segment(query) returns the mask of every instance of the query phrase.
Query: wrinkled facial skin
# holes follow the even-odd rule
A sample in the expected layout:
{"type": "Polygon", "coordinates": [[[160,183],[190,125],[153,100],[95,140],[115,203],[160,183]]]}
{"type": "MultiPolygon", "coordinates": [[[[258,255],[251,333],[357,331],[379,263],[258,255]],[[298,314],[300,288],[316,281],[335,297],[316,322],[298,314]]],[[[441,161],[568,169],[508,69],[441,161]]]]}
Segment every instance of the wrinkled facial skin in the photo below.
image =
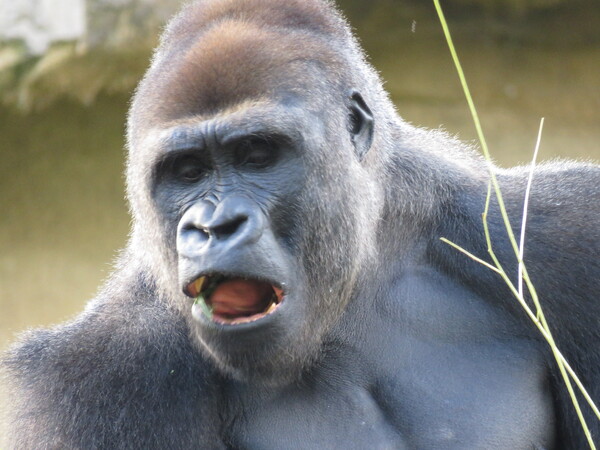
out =
{"type": "Polygon", "coordinates": [[[206,33],[187,49],[162,48],[138,90],[130,118],[130,179],[130,195],[136,221],[134,234],[166,262],[167,272],[162,278],[167,292],[175,293],[198,346],[224,372],[239,379],[275,384],[297,378],[318,356],[323,337],[346,308],[372,239],[366,234],[372,229],[374,197],[361,160],[371,144],[373,120],[369,109],[359,93],[342,84],[333,89],[322,80],[329,75],[312,55],[325,55],[331,67],[335,58],[307,41],[300,48],[292,38],[281,54],[264,44],[287,38],[233,25],[206,33]]]}
{"type": "Polygon", "coordinates": [[[353,175],[346,167],[358,166],[350,134],[345,127],[338,141],[324,131],[325,120],[288,103],[268,105],[267,111],[251,106],[232,113],[179,124],[162,130],[152,168],[152,203],[168,237],[165,244],[168,252],[174,252],[176,277],[189,324],[202,349],[226,372],[239,379],[257,379],[271,383],[295,377],[317,357],[323,334],[340,315],[347,303],[361,252],[345,250],[361,248],[359,235],[360,219],[348,220],[349,210],[357,201],[347,183],[352,184],[353,175]],[[194,288],[194,281],[208,277],[203,290],[194,288]],[[212,317],[197,304],[202,301],[214,311],[212,317]],[[271,302],[265,296],[276,300],[267,314],[271,302]],[[201,293],[204,299],[194,301],[201,293]]]}

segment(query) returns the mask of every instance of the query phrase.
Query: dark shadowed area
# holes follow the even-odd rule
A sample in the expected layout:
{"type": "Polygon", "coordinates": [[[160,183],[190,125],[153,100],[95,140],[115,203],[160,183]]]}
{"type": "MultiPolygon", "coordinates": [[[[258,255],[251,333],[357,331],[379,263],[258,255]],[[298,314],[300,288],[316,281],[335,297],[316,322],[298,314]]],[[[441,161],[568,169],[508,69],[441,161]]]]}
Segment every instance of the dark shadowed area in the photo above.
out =
{"type": "MultiPolygon", "coordinates": [[[[61,322],[81,310],[111,269],[111,262],[128,237],[129,221],[123,193],[124,129],[129,93],[101,93],[91,105],[61,98],[37,112],[21,113],[12,106],[0,107],[0,210],[0,350],[5,348],[18,332],[25,328],[61,322]]],[[[540,159],[563,157],[600,161],[600,8],[577,3],[574,8],[559,7],[524,13],[517,11],[499,12],[467,6],[450,10],[449,21],[493,155],[502,167],[527,163],[531,157],[541,116],[546,118],[540,159]]],[[[379,69],[402,117],[414,123],[428,127],[442,127],[466,140],[475,140],[475,131],[433,7],[388,0],[369,2],[341,2],[375,67],[379,69]]]]}

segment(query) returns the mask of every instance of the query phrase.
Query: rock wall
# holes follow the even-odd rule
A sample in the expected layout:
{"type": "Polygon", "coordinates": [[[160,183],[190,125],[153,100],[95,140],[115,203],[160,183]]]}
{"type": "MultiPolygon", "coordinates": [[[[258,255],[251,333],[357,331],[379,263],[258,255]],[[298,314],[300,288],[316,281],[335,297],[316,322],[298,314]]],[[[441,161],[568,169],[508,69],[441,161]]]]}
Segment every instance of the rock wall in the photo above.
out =
{"type": "Polygon", "coordinates": [[[84,38],[87,29],[85,0],[1,0],[0,5],[0,38],[4,41],[22,41],[31,54],[43,54],[48,48],[52,42],[61,41],[70,41],[84,38]]]}
{"type": "MultiPolygon", "coordinates": [[[[85,104],[93,102],[99,92],[130,93],[147,66],[150,54],[157,41],[161,26],[186,0],[0,0],[0,104],[15,105],[23,111],[40,110],[59,98],[73,98],[85,104]]],[[[485,36],[477,35],[473,39],[501,39],[515,42],[530,37],[545,44],[548,39],[569,44],[575,42],[591,45],[599,42],[600,4],[597,0],[443,0],[442,4],[454,21],[474,23],[485,21],[485,36]],[[543,26],[534,26],[537,16],[548,23],[543,26]],[[541,38],[533,33],[538,29],[542,29],[541,38]],[[560,25],[551,27],[554,22],[560,25]]],[[[367,21],[376,22],[378,11],[385,11],[385,17],[407,17],[415,24],[435,15],[431,0],[335,0],[349,16],[354,26],[360,26],[367,21]]],[[[376,33],[382,36],[401,25],[401,21],[389,22],[376,33]]]]}
{"type": "Polygon", "coordinates": [[[33,55],[43,55],[53,43],[69,41],[74,41],[86,46],[94,47],[99,45],[108,46],[120,44],[130,39],[142,39],[150,32],[154,33],[158,27],[178,8],[181,0],[0,0],[0,41],[24,44],[25,51],[33,55]]]}

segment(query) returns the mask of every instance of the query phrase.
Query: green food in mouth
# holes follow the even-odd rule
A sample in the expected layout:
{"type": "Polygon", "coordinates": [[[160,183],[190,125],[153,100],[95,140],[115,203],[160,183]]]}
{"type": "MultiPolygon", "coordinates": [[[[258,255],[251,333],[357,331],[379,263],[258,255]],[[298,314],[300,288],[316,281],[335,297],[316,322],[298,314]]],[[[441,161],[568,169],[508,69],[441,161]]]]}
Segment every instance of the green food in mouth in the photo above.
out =
{"type": "MultiPolygon", "coordinates": [[[[194,305],[199,305],[203,313],[209,320],[213,320],[213,308],[207,303],[206,299],[210,298],[210,297],[218,285],[222,278],[223,277],[212,277],[209,284],[207,288],[200,291],[198,295],[194,301],[194,305]]],[[[200,280],[199,284],[200,290],[206,279],[205,276],[198,280],[200,280]]]]}
{"type": "Polygon", "coordinates": [[[194,301],[194,305],[199,305],[201,309],[203,314],[209,319],[212,320],[213,316],[213,311],[211,307],[207,304],[203,294],[201,294],[196,297],[194,301]]]}

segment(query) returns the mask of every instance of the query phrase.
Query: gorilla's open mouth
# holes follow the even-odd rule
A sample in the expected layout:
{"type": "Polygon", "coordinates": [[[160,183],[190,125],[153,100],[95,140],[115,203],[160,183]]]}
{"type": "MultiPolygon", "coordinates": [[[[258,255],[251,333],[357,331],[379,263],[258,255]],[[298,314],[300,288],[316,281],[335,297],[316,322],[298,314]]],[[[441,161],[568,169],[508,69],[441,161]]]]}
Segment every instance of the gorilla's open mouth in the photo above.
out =
{"type": "Polygon", "coordinates": [[[283,301],[284,294],[282,289],[270,283],[264,281],[239,277],[233,277],[217,274],[208,276],[201,276],[186,286],[185,292],[191,297],[195,298],[194,308],[199,307],[204,315],[209,319],[218,323],[232,325],[256,321],[274,312],[283,301]]]}

